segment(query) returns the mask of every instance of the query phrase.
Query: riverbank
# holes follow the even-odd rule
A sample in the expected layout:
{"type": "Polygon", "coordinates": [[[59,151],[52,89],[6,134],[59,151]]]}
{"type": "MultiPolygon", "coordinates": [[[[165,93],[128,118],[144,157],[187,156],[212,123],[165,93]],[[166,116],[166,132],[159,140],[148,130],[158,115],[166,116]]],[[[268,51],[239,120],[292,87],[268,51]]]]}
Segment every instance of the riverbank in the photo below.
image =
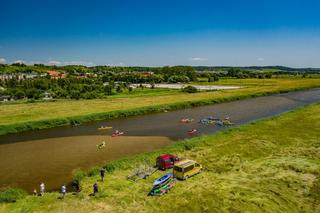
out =
{"type": "MultiPolygon", "coordinates": [[[[287,79],[261,79],[260,85],[256,79],[253,86],[251,79],[243,79],[240,83],[243,88],[239,89],[231,90],[208,92],[204,92],[193,94],[179,94],[165,95],[153,97],[137,97],[115,98],[96,100],[66,101],[60,101],[44,103],[35,103],[2,105],[0,109],[0,135],[25,131],[49,128],[58,126],[69,125],[75,122],[80,123],[98,120],[104,120],[166,111],[193,107],[242,99],[305,89],[320,87],[320,79],[312,79],[291,78],[287,79]]],[[[233,84],[236,82],[229,81],[233,84]]]]}
{"type": "Polygon", "coordinates": [[[58,200],[58,193],[48,193],[43,197],[28,196],[14,203],[0,205],[0,212],[15,212],[28,211],[53,212],[62,211],[90,212],[94,211],[99,212],[109,211],[114,212],[139,212],[190,211],[194,212],[205,211],[224,211],[275,212],[279,211],[286,212],[317,212],[320,207],[320,151],[319,147],[320,129],[320,104],[316,104],[273,118],[253,123],[237,128],[230,129],[213,135],[204,136],[183,141],[157,151],[139,155],[110,163],[107,167],[108,172],[105,182],[98,182],[100,189],[99,195],[90,198],[92,184],[99,179],[96,167],[85,173],[77,172],[77,179],[82,175],[82,192],[77,195],[68,194],[64,200],[58,200]],[[130,174],[137,165],[142,165],[146,162],[154,162],[156,156],[163,152],[179,154],[179,156],[197,160],[205,168],[204,172],[185,181],[178,181],[176,186],[167,194],[161,197],[148,197],[147,194],[151,187],[153,181],[164,172],[157,172],[147,180],[142,180],[136,183],[126,180],[126,176],[130,174]]]}

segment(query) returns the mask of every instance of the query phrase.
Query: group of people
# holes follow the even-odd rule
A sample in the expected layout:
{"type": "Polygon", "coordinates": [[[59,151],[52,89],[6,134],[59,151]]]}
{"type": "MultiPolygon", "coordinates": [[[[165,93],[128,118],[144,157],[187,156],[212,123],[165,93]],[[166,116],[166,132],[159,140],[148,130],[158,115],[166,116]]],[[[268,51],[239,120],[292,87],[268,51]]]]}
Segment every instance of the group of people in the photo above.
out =
{"type": "MultiPolygon", "coordinates": [[[[33,194],[36,196],[43,196],[45,193],[45,186],[44,182],[41,182],[39,186],[39,194],[37,190],[38,189],[34,189],[33,194]]],[[[79,181],[74,181],[72,185],[76,193],[77,193],[81,192],[81,189],[79,181]]],[[[62,200],[65,196],[67,192],[67,189],[66,184],[63,184],[60,189],[61,197],[60,197],[62,200]]],[[[92,196],[97,195],[95,194],[99,192],[99,187],[97,182],[95,182],[92,187],[93,187],[93,193],[91,194],[92,196]]],[[[100,174],[101,180],[103,183],[104,179],[106,170],[103,168],[100,169],[100,174]]]]}

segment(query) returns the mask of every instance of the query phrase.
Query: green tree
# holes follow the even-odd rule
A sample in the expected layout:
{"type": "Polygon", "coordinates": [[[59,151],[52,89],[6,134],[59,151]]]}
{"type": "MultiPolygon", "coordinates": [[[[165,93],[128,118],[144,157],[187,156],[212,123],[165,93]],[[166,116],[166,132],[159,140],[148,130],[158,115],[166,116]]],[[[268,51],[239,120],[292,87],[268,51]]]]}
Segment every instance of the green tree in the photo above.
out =
{"type": "Polygon", "coordinates": [[[104,87],[104,93],[108,96],[112,95],[112,86],[108,85],[107,85],[105,86],[104,87]]]}
{"type": "Polygon", "coordinates": [[[70,92],[70,96],[72,99],[76,99],[76,100],[80,99],[80,91],[78,90],[73,90],[70,92]]]}

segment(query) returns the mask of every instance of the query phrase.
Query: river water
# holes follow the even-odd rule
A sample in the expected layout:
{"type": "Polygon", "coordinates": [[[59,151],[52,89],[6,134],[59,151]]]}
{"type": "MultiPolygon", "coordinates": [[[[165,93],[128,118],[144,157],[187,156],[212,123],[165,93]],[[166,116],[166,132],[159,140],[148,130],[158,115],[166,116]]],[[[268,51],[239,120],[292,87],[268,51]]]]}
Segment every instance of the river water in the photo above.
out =
{"type": "Polygon", "coordinates": [[[171,144],[180,139],[190,137],[186,132],[193,128],[199,129],[199,134],[213,133],[225,128],[212,125],[204,125],[197,122],[201,119],[210,116],[223,118],[229,116],[231,121],[238,125],[272,116],[320,101],[320,88],[312,90],[295,92],[230,102],[163,113],[131,117],[122,119],[87,123],[76,127],[61,127],[44,130],[25,132],[0,136],[0,188],[6,186],[19,187],[31,192],[41,181],[45,182],[48,189],[57,189],[61,184],[70,182],[73,170],[77,168],[86,168],[124,157],[157,149],[171,144]],[[102,125],[112,126],[113,130],[118,129],[125,132],[125,136],[111,137],[112,131],[100,131],[96,129],[102,125]],[[182,118],[194,118],[194,122],[187,124],[182,124],[178,121],[182,118]],[[106,141],[106,146],[98,151],[96,144],[106,141]]]}

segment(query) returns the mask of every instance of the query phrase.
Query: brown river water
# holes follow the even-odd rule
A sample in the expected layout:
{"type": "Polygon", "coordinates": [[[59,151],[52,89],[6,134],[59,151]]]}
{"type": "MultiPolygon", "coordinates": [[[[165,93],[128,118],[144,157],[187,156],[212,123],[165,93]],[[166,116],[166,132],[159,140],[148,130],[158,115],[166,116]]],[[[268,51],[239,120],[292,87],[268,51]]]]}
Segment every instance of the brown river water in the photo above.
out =
{"type": "Polygon", "coordinates": [[[45,182],[48,190],[57,189],[61,184],[70,182],[73,170],[77,168],[87,168],[132,155],[150,151],[175,143],[175,141],[189,137],[187,131],[193,128],[197,128],[200,134],[209,134],[227,128],[210,125],[201,125],[198,121],[209,116],[222,117],[229,116],[231,121],[238,125],[272,116],[320,101],[320,88],[311,90],[295,92],[224,103],[174,111],[106,121],[100,121],[83,124],[77,127],[61,127],[44,130],[25,132],[0,136],[0,188],[6,186],[19,187],[31,192],[34,188],[38,188],[40,181],[45,182]],[[110,138],[112,131],[100,131],[96,129],[102,125],[107,125],[125,132],[125,136],[110,138]],[[180,124],[180,118],[194,118],[195,121],[189,124],[180,124]],[[98,150],[96,145],[106,140],[106,147],[98,150]]]}

